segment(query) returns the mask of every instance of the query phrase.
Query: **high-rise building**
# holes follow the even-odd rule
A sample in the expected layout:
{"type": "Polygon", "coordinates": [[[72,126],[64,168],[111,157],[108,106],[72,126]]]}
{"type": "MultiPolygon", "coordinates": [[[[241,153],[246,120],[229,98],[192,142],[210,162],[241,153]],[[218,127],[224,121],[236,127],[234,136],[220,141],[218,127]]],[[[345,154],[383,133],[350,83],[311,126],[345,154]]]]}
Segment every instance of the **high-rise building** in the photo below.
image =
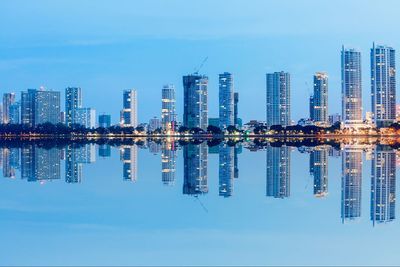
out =
{"type": "Polygon", "coordinates": [[[234,117],[235,113],[234,112],[234,85],[233,74],[226,72],[222,73],[224,74],[219,74],[219,126],[221,129],[225,129],[229,126],[233,126],[235,124],[234,117]]]}
{"type": "Polygon", "coordinates": [[[2,120],[4,124],[6,124],[10,123],[11,119],[11,117],[10,110],[11,112],[11,107],[15,102],[16,100],[15,93],[4,93],[3,96],[3,118],[2,120]]]}
{"type": "Polygon", "coordinates": [[[239,128],[240,126],[241,128],[241,124],[239,127],[238,109],[239,98],[239,94],[240,93],[236,92],[234,94],[234,123],[235,127],[239,128]]]}
{"type": "Polygon", "coordinates": [[[10,118],[9,123],[12,124],[19,124],[20,122],[20,103],[18,102],[16,102],[10,105],[9,114],[10,118]]]}
{"type": "Polygon", "coordinates": [[[184,107],[183,122],[183,126],[190,128],[200,128],[207,131],[208,121],[208,77],[203,75],[193,74],[191,75],[183,76],[184,98],[184,107]]]}
{"type": "Polygon", "coordinates": [[[228,197],[232,196],[234,183],[235,169],[235,146],[229,146],[226,144],[221,144],[219,147],[219,195],[221,196],[228,197]]]}
{"type": "Polygon", "coordinates": [[[314,97],[312,94],[309,98],[309,111],[310,119],[313,120],[314,118],[314,97]]]}
{"type": "Polygon", "coordinates": [[[291,156],[291,152],[290,148],[285,146],[281,147],[273,147],[268,145],[266,149],[266,195],[271,197],[278,198],[286,198],[290,196],[290,180],[291,172],[290,168],[291,156]]]}
{"type": "Polygon", "coordinates": [[[207,172],[208,156],[207,149],[208,147],[206,143],[202,143],[200,144],[188,144],[183,147],[184,167],[184,175],[183,194],[192,195],[196,195],[208,193],[208,176],[207,172]]]}
{"type": "Polygon", "coordinates": [[[310,164],[313,164],[312,169],[310,169],[310,173],[313,175],[314,181],[313,190],[314,196],[319,197],[325,197],[328,193],[328,147],[322,146],[321,147],[317,147],[311,152],[310,157],[310,164]]]}
{"type": "Polygon", "coordinates": [[[44,90],[42,87],[40,90],[33,89],[29,89],[25,92],[21,92],[21,123],[30,126],[35,126],[39,124],[48,123],[56,124],[60,122],[60,92],[44,90]]]}
{"type": "Polygon", "coordinates": [[[65,113],[66,119],[65,117],[66,124],[69,128],[70,127],[74,124],[79,124],[74,120],[77,118],[76,114],[76,110],[82,108],[82,95],[81,88],[79,87],[67,87],[65,90],[65,113]]]}
{"type": "Polygon", "coordinates": [[[313,116],[311,119],[316,123],[314,124],[325,126],[323,125],[328,125],[328,75],[323,72],[317,72],[314,76],[314,83],[313,106],[313,110],[312,114],[313,116]]]}
{"type": "Polygon", "coordinates": [[[374,122],[377,127],[385,127],[395,122],[396,116],[396,77],[395,54],[395,50],[391,47],[380,45],[375,46],[374,42],[371,52],[371,82],[372,110],[374,122]]]}
{"type": "Polygon", "coordinates": [[[74,113],[73,124],[81,125],[85,127],[86,128],[95,128],[96,126],[96,112],[94,109],[90,108],[76,108],[75,110],[74,108],[74,113]]]}
{"type": "Polygon", "coordinates": [[[362,148],[354,148],[349,146],[344,149],[342,156],[342,175],[341,198],[341,214],[342,222],[345,222],[347,220],[353,220],[361,216],[361,212],[362,172],[362,148]]]}
{"type": "Polygon", "coordinates": [[[347,126],[362,124],[363,120],[362,113],[362,92],[361,69],[361,53],[353,48],[346,49],[342,45],[341,56],[341,75],[342,97],[342,119],[346,127],[347,126]]]}
{"type": "Polygon", "coordinates": [[[162,129],[167,131],[170,130],[175,130],[176,124],[176,99],[175,86],[172,84],[167,84],[169,85],[164,85],[162,89],[162,104],[161,117],[162,129]]]}
{"type": "Polygon", "coordinates": [[[100,114],[102,115],[99,115],[98,119],[99,127],[107,128],[111,126],[111,115],[104,114],[100,114]]]}
{"type": "Polygon", "coordinates": [[[161,122],[159,118],[155,117],[153,117],[153,118],[149,120],[149,131],[154,131],[161,128],[161,122]]]}
{"type": "Polygon", "coordinates": [[[124,90],[123,95],[123,108],[121,112],[121,126],[124,127],[136,127],[138,126],[137,105],[137,91],[132,89],[133,90],[124,90]]]}
{"type": "Polygon", "coordinates": [[[371,220],[375,223],[388,222],[395,219],[396,184],[396,153],[392,148],[385,146],[377,145],[375,149],[372,161],[371,172],[371,220]]]}
{"type": "Polygon", "coordinates": [[[284,71],[280,72],[270,73],[266,74],[266,122],[268,126],[274,125],[278,125],[287,126],[291,124],[291,112],[290,89],[290,74],[284,71]]]}

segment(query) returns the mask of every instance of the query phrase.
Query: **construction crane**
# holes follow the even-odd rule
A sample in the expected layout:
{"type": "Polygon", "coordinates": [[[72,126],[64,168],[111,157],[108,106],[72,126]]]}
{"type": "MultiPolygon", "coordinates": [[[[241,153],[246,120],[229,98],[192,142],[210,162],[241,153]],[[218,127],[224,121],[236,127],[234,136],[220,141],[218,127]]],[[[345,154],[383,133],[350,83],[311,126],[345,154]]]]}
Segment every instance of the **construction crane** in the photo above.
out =
{"type": "Polygon", "coordinates": [[[208,59],[208,56],[204,58],[204,59],[198,67],[194,69],[194,74],[198,74],[201,69],[204,65],[208,59]]]}

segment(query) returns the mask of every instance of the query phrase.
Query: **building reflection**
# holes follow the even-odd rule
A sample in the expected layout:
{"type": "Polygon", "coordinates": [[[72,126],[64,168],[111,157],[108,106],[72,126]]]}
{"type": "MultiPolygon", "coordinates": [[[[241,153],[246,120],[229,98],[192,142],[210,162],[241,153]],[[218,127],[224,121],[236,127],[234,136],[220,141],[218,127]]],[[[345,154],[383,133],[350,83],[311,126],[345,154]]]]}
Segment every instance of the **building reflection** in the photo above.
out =
{"type": "Polygon", "coordinates": [[[99,157],[105,158],[110,157],[111,157],[111,146],[107,144],[103,144],[98,146],[98,153],[99,157]]]}
{"type": "Polygon", "coordinates": [[[206,143],[202,143],[198,145],[194,144],[190,144],[183,146],[184,169],[184,173],[183,194],[191,195],[195,195],[204,194],[208,193],[207,170],[208,158],[208,147],[206,143]]]}
{"type": "Polygon", "coordinates": [[[171,186],[175,184],[176,170],[176,158],[177,148],[175,142],[165,142],[162,144],[161,155],[162,171],[161,169],[162,177],[162,182],[164,185],[171,186]]]}
{"type": "Polygon", "coordinates": [[[310,154],[310,173],[313,177],[313,192],[314,196],[319,197],[325,197],[328,193],[328,155],[330,148],[329,146],[320,146],[313,149],[310,154]]]}
{"type": "Polygon", "coordinates": [[[24,145],[21,150],[21,178],[26,179],[30,182],[40,181],[41,182],[45,181],[49,181],[61,178],[60,172],[61,166],[61,150],[57,148],[49,148],[51,149],[40,148],[32,144],[33,145],[24,145]]]}
{"type": "Polygon", "coordinates": [[[361,146],[346,146],[342,153],[342,169],[341,192],[341,214],[342,222],[353,220],[360,217],[361,213],[362,181],[362,155],[363,151],[361,146]]]}
{"type": "Polygon", "coordinates": [[[94,163],[96,159],[95,156],[95,144],[76,145],[72,144],[67,146],[65,150],[65,181],[68,183],[80,183],[82,180],[83,164],[87,164],[94,163]]]}
{"type": "Polygon", "coordinates": [[[372,161],[371,176],[371,219],[374,225],[376,223],[389,222],[395,219],[396,186],[396,153],[392,148],[380,145],[377,145],[374,152],[372,161]]]}
{"type": "Polygon", "coordinates": [[[290,196],[290,179],[291,173],[290,169],[291,157],[291,149],[285,146],[279,147],[273,147],[269,144],[266,149],[266,196],[270,197],[279,198],[286,198],[290,196]]]}
{"type": "Polygon", "coordinates": [[[19,153],[19,148],[5,148],[1,149],[2,158],[3,176],[6,178],[13,178],[13,180],[16,176],[16,170],[19,169],[19,158],[20,160],[19,153]]]}
{"type": "Polygon", "coordinates": [[[135,182],[137,181],[138,159],[138,147],[135,145],[125,145],[120,147],[120,158],[123,163],[123,180],[126,181],[130,181],[135,182]]]}
{"type": "Polygon", "coordinates": [[[235,173],[235,148],[236,147],[221,143],[219,147],[219,195],[221,196],[228,197],[232,196],[235,173]]]}

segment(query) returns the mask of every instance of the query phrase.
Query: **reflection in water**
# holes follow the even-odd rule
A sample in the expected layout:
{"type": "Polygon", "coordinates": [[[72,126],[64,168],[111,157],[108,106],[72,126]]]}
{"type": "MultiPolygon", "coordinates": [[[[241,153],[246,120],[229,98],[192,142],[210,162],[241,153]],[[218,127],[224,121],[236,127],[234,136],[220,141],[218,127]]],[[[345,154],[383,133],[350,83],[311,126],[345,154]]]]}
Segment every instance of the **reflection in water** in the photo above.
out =
{"type": "Polygon", "coordinates": [[[375,223],[389,222],[395,219],[395,204],[396,196],[395,198],[396,188],[396,154],[394,150],[389,148],[378,145],[375,149],[372,161],[371,176],[371,219],[375,225],[375,223]]]}
{"type": "Polygon", "coordinates": [[[138,154],[138,148],[135,144],[130,146],[121,146],[120,151],[120,157],[123,163],[123,180],[128,181],[136,182],[137,181],[137,177],[138,161],[137,162],[138,154]]]}
{"type": "MultiPolygon", "coordinates": [[[[169,140],[161,142],[142,142],[140,146],[136,144],[124,145],[119,146],[120,153],[123,169],[123,180],[137,182],[138,162],[138,148],[147,148],[152,153],[161,153],[161,180],[163,185],[174,186],[177,179],[177,160],[180,147],[183,151],[183,194],[196,196],[209,193],[208,176],[208,153],[219,153],[218,184],[218,195],[227,198],[234,196],[234,188],[235,178],[239,178],[238,157],[244,147],[251,151],[266,150],[266,196],[277,198],[289,198],[291,183],[291,155],[293,148],[288,145],[276,146],[270,143],[263,145],[250,142],[244,144],[231,142],[213,142],[209,147],[207,142],[188,143],[175,140],[169,140]]],[[[299,152],[309,153],[309,171],[313,178],[313,194],[317,197],[328,197],[328,163],[329,157],[341,157],[341,219],[343,223],[351,221],[361,217],[362,197],[362,176],[363,154],[371,163],[370,218],[373,224],[393,221],[395,217],[396,185],[396,149],[386,145],[363,144],[355,143],[332,147],[326,144],[310,146],[298,146],[299,152]]],[[[65,160],[65,182],[71,184],[78,184],[82,182],[84,165],[93,163],[96,159],[96,144],[87,144],[71,143],[62,148],[56,147],[39,146],[32,143],[25,143],[21,145],[0,148],[0,164],[3,169],[2,173],[4,178],[16,178],[19,172],[22,179],[32,182],[37,181],[41,183],[61,179],[61,160],[65,160]]],[[[111,156],[111,144],[102,144],[98,146],[98,157],[107,158],[111,156]]]]}
{"type": "Polygon", "coordinates": [[[194,195],[204,194],[208,193],[207,169],[208,159],[208,148],[206,143],[202,143],[198,145],[193,144],[189,144],[183,147],[184,167],[184,175],[183,194],[194,195]]]}
{"type": "Polygon", "coordinates": [[[226,144],[221,144],[219,148],[219,195],[221,196],[228,197],[232,196],[235,171],[235,148],[226,144]]]}
{"type": "Polygon", "coordinates": [[[328,156],[329,146],[320,146],[312,150],[310,154],[310,173],[314,178],[313,190],[314,196],[319,197],[325,197],[328,193],[328,156]]]}
{"type": "Polygon", "coordinates": [[[349,220],[353,220],[361,216],[361,201],[362,179],[362,147],[358,146],[346,146],[342,155],[342,177],[341,200],[341,214],[342,222],[349,220]]]}
{"type": "Polygon", "coordinates": [[[162,175],[162,180],[163,184],[168,186],[172,186],[175,184],[176,168],[176,152],[177,146],[176,148],[175,142],[164,142],[162,145],[161,155],[161,159],[162,171],[161,169],[162,175]]]}
{"type": "Polygon", "coordinates": [[[266,158],[266,181],[267,179],[266,188],[266,195],[277,198],[286,198],[290,196],[290,179],[291,173],[290,169],[291,149],[285,146],[281,147],[273,147],[268,145],[266,149],[267,153],[266,158]]]}

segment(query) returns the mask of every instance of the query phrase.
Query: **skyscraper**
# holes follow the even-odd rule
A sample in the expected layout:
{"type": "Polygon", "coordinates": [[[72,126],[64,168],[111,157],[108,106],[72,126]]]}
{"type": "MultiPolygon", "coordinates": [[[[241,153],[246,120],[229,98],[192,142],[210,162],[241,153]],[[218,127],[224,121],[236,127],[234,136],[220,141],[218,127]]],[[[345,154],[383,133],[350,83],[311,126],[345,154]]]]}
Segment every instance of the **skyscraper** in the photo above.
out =
{"type": "Polygon", "coordinates": [[[12,124],[19,124],[20,122],[20,103],[18,102],[14,102],[14,103],[10,105],[10,110],[9,108],[10,115],[9,113],[10,117],[8,118],[10,118],[9,123],[12,124]]]}
{"type": "Polygon", "coordinates": [[[39,124],[47,123],[51,123],[56,124],[60,122],[60,92],[54,91],[48,91],[41,88],[40,90],[33,89],[29,89],[25,92],[21,92],[21,123],[30,126],[35,126],[39,124]]]}
{"type": "Polygon", "coordinates": [[[239,93],[235,92],[234,95],[234,123],[235,127],[239,128],[238,111],[239,95],[239,93]]]}
{"type": "Polygon", "coordinates": [[[200,128],[207,131],[208,121],[208,77],[203,75],[193,74],[191,75],[183,76],[184,98],[184,107],[183,122],[183,126],[190,128],[200,128]]]}
{"type": "Polygon", "coordinates": [[[224,74],[219,74],[219,128],[224,129],[235,124],[234,117],[235,113],[234,112],[234,87],[233,74],[226,72],[222,73],[224,74]]]}
{"type": "Polygon", "coordinates": [[[161,117],[162,129],[165,130],[174,130],[174,129],[176,125],[176,101],[175,86],[172,84],[167,84],[169,85],[164,85],[162,89],[162,104],[161,117]]]}
{"type": "Polygon", "coordinates": [[[354,49],[345,49],[343,45],[341,53],[341,75],[342,97],[342,119],[346,126],[350,126],[356,124],[360,124],[363,122],[362,109],[362,93],[361,70],[361,53],[354,49]]]}
{"type": "Polygon", "coordinates": [[[75,121],[76,117],[75,113],[77,109],[82,108],[82,95],[81,88],[79,87],[67,87],[65,90],[65,108],[66,112],[65,116],[66,116],[65,120],[68,127],[71,127],[72,124],[76,124],[77,122],[75,121]]]}
{"type": "Polygon", "coordinates": [[[276,198],[285,198],[290,196],[290,179],[291,173],[290,168],[291,156],[291,152],[289,147],[273,147],[268,145],[266,149],[266,195],[276,198]]]}
{"type": "Polygon", "coordinates": [[[395,50],[391,47],[379,45],[375,46],[374,42],[371,52],[371,83],[372,109],[374,122],[377,127],[383,127],[388,126],[395,121],[396,117],[396,78],[395,55],[395,50]]]}
{"type": "Polygon", "coordinates": [[[107,128],[111,126],[111,115],[104,114],[100,114],[98,119],[99,127],[107,128]]]}
{"type": "Polygon", "coordinates": [[[342,176],[341,199],[341,214],[342,222],[355,219],[361,217],[361,209],[362,173],[362,148],[354,148],[349,146],[344,149],[342,156],[342,176]]]}
{"type": "Polygon", "coordinates": [[[313,111],[313,116],[312,120],[318,125],[322,125],[323,126],[328,124],[328,75],[323,72],[317,72],[314,76],[314,87],[313,102],[314,106],[313,111]]]}
{"type": "Polygon", "coordinates": [[[286,126],[290,125],[291,119],[291,112],[290,89],[290,74],[282,71],[283,72],[278,72],[266,74],[266,121],[268,126],[275,125],[279,125],[286,126]]]}
{"type": "Polygon", "coordinates": [[[374,152],[374,156],[372,161],[371,172],[371,219],[375,225],[375,223],[388,222],[395,219],[396,184],[396,152],[390,147],[379,145],[377,145],[374,152]]]}
{"type": "Polygon", "coordinates": [[[11,116],[10,111],[11,107],[15,102],[16,100],[15,93],[4,93],[3,96],[3,123],[6,124],[10,123],[11,119],[11,116]]]}
{"type": "Polygon", "coordinates": [[[121,126],[124,127],[136,127],[138,126],[137,105],[137,91],[132,89],[133,90],[124,90],[123,95],[123,108],[121,112],[121,126]]]}
{"type": "Polygon", "coordinates": [[[95,128],[96,126],[96,112],[94,109],[90,108],[75,108],[73,114],[74,112],[73,124],[76,124],[81,125],[87,128],[95,128]]]}

